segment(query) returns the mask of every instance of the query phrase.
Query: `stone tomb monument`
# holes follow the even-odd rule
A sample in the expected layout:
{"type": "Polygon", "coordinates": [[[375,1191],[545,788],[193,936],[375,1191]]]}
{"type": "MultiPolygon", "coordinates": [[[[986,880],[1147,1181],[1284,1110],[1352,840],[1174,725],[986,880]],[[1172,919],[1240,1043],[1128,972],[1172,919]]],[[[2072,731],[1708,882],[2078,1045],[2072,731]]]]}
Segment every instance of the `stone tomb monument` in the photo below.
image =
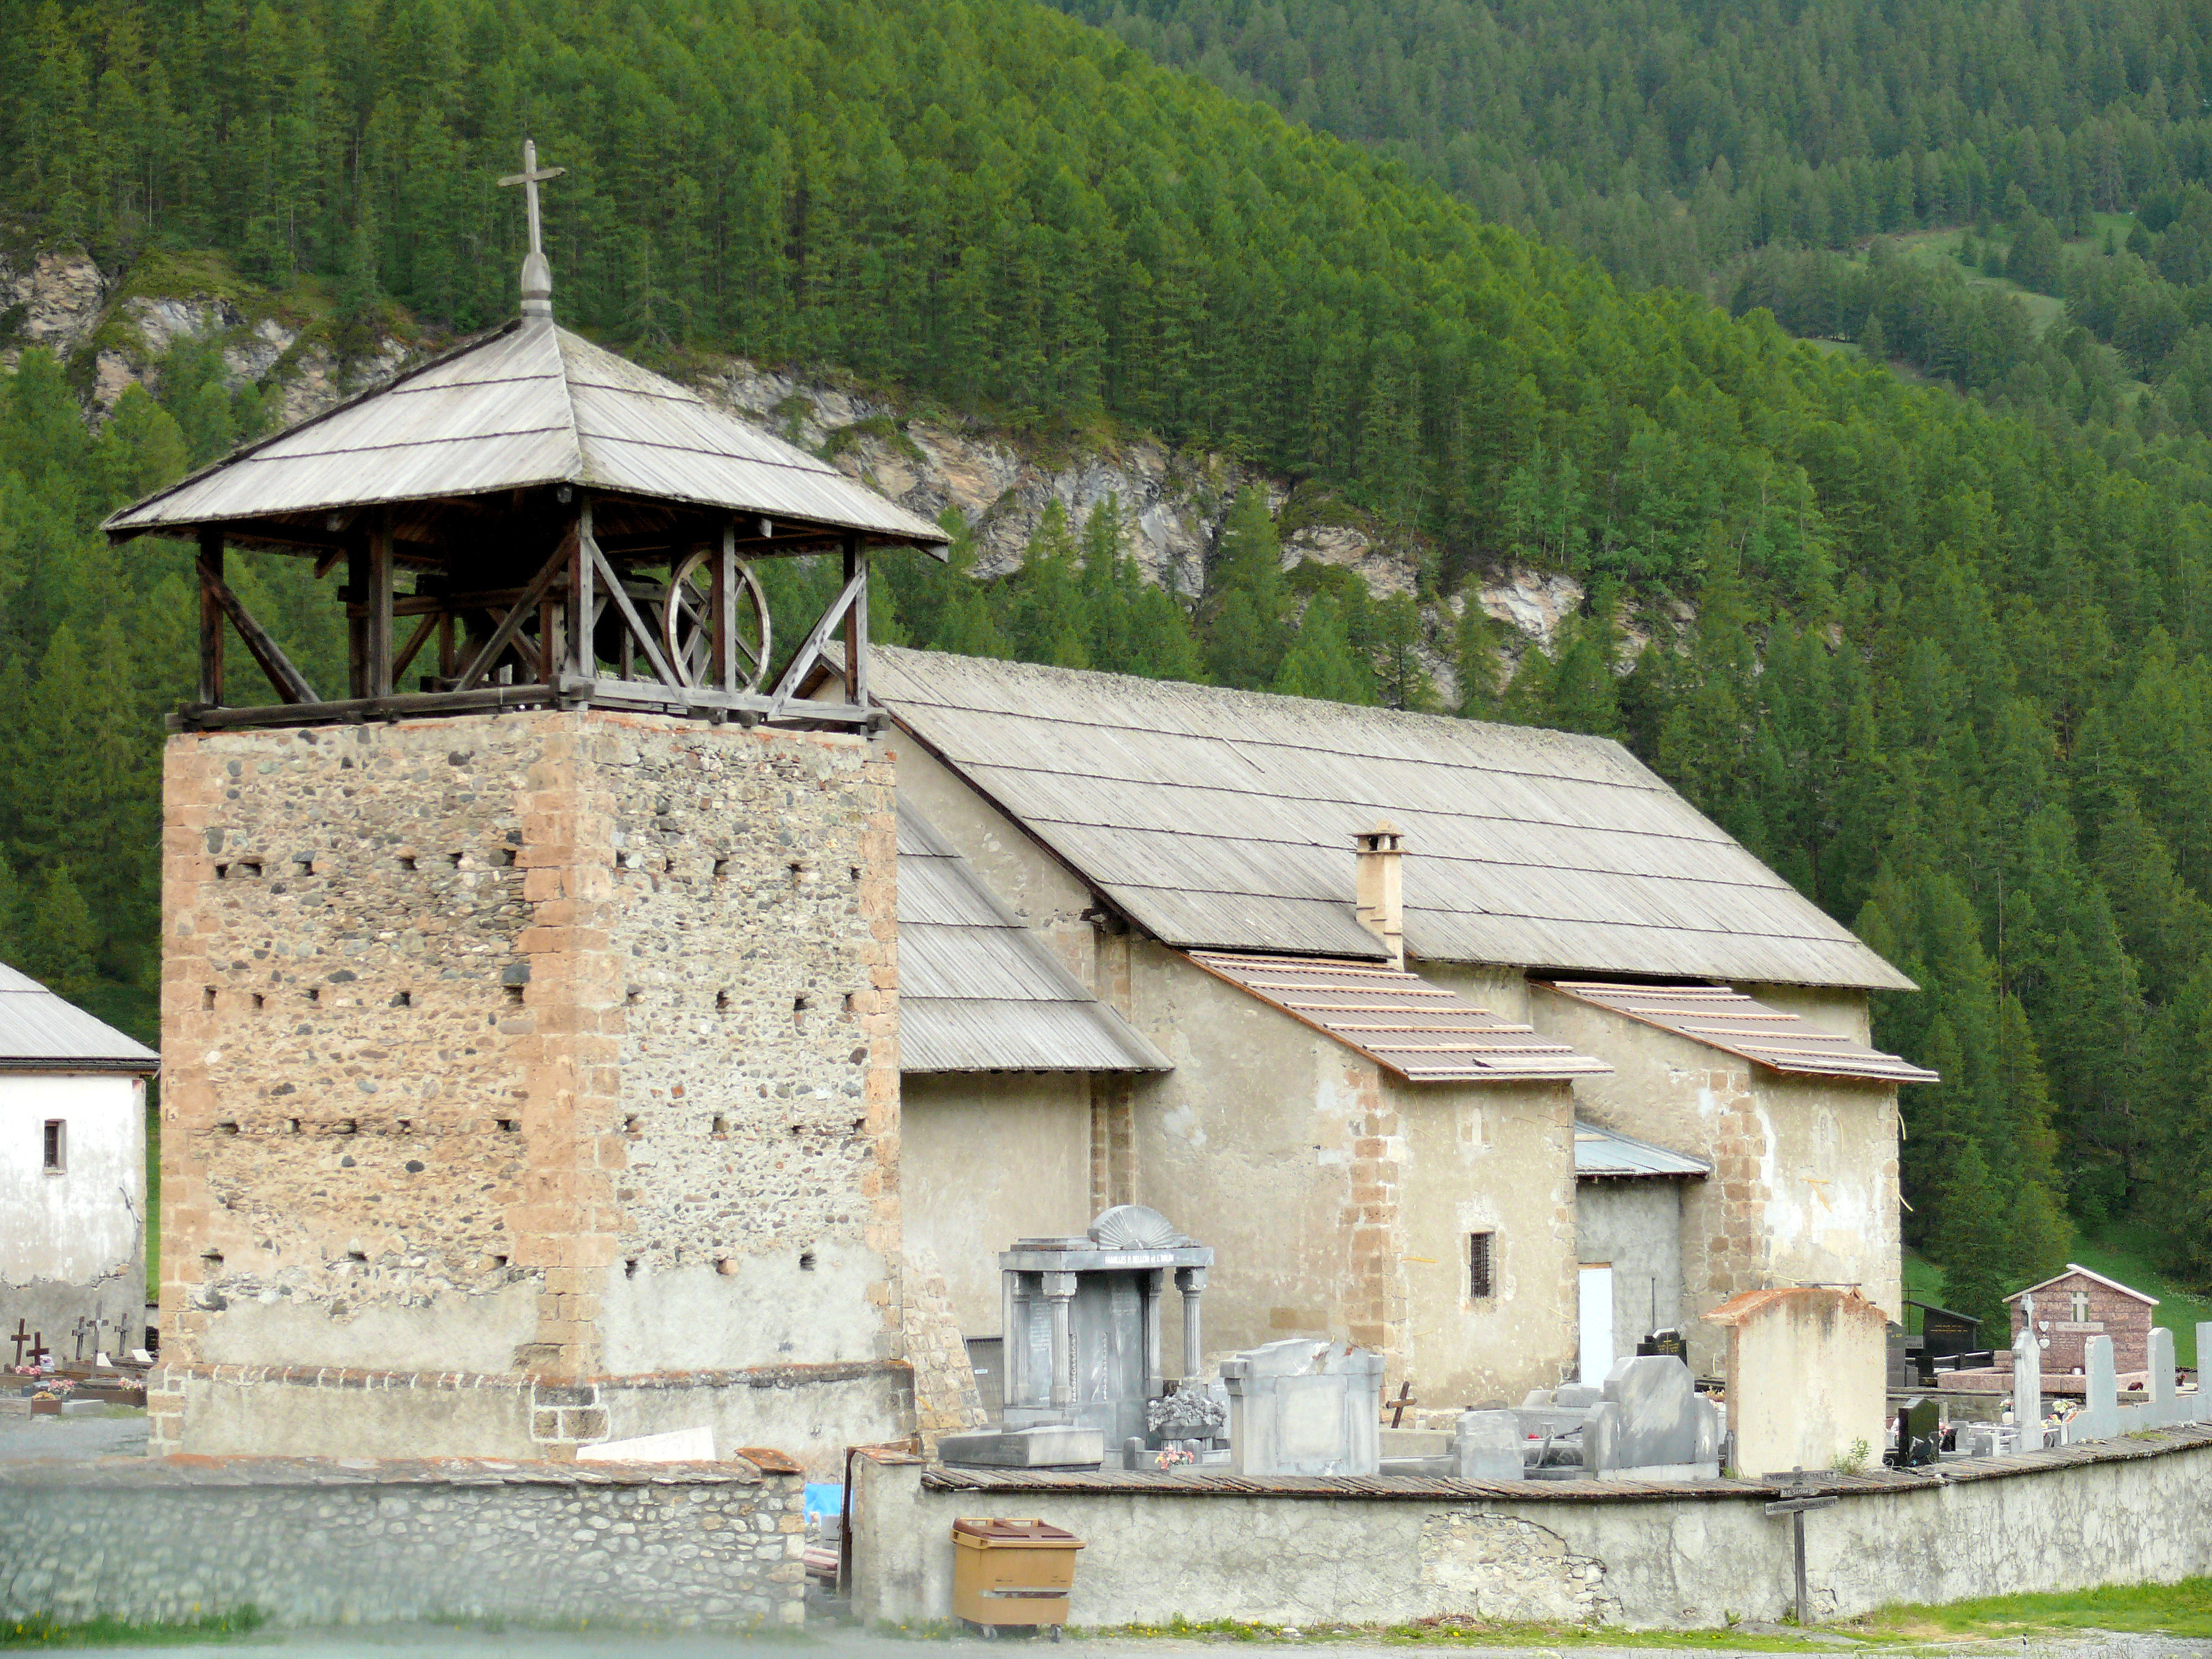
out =
{"type": "Polygon", "coordinates": [[[1199,1304],[1214,1253],[1180,1233],[1158,1212],[1124,1204],[1101,1212],[1084,1237],[1027,1238],[1000,1256],[1005,1306],[1005,1427],[1009,1430],[1063,1425],[1097,1431],[1107,1446],[1148,1435],[1147,1404],[1164,1395],[1162,1318],[1168,1278],[1171,1273],[1182,1301],[1183,1370],[1194,1372],[1202,1350],[1199,1304]]]}
{"type": "Polygon", "coordinates": [[[1289,1340],[1263,1346],[1225,1361],[1221,1370],[1231,1401],[1231,1469],[1238,1475],[1371,1475],[1380,1471],[1380,1413],[1384,1356],[1334,1342],[1289,1340]]]}
{"type": "Polygon", "coordinates": [[[1616,1362],[1603,1384],[1603,1399],[1590,1418],[1583,1438],[1586,1470],[1599,1480],[1670,1480],[1717,1479],[1719,1469],[1720,1414],[1712,1402],[1696,1394],[1692,1376],[1683,1360],[1669,1354],[1633,1357],[1616,1362]]]}

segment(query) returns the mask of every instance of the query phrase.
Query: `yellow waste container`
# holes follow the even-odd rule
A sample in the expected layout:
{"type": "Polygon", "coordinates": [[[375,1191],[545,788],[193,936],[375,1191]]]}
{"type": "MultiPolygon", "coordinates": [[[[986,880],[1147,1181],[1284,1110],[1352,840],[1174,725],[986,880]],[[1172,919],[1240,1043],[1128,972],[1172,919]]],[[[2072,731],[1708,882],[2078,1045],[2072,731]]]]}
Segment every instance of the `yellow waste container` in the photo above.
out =
{"type": "Polygon", "coordinates": [[[1050,1626],[1055,1641],[1066,1621],[1077,1551],[1085,1546],[1071,1533],[1035,1518],[963,1517],[955,1519],[951,1534],[956,1547],[953,1600],[955,1614],[991,1635],[1000,1626],[1050,1626]]]}

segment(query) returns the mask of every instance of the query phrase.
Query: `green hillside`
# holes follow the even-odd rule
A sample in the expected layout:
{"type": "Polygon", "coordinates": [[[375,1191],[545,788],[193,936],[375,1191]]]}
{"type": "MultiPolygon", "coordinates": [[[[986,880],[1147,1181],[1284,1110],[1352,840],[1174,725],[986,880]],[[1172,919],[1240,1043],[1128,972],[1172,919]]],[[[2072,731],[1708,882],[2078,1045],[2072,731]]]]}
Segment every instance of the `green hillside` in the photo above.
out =
{"type": "MultiPolygon", "coordinates": [[[[1626,292],[1594,264],[1497,227],[1373,153],[1292,125],[1029,0],[658,0],[534,9],[479,0],[0,3],[18,48],[0,61],[0,163],[23,241],[81,241],[149,290],[186,270],[359,349],[409,319],[465,329],[511,313],[518,205],[494,186],[526,128],[566,175],[548,193],[556,305],[566,320],[676,370],[710,351],[845,368],[918,403],[1060,447],[1126,428],[1248,457],[1294,484],[1284,516],[1348,518],[1422,560],[1420,601],[1376,602],[1340,572],[1282,569],[1266,504],[1239,501],[1194,605],[1142,585],[1111,518],[1046,525],[1024,573],[994,584],[900,566],[881,626],[916,643],[1415,705],[1434,696],[1419,647],[1455,658],[1465,712],[1615,733],[1926,989],[1879,1000],[1879,1037],[1945,1074],[1908,1101],[1908,1227],[1949,1269],[1952,1300],[1974,1308],[2063,1259],[2066,1219],[2154,1221],[2184,1275],[2212,1273],[2198,1170],[2212,1133],[2212,477],[2203,440],[2009,398],[2004,371],[1973,402],[1794,340],[1756,307],[1736,318],[1681,291],[1626,292]],[[1498,630],[1446,606],[1468,572],[1509,560],[1575,574],[1590,597],[1551,656],[1512,660],[1498,630]],[[1629,626],[1659,642],[1621,667],[1629,626]]],[[[180,550],[98,546],[98,515],[262,422],[261,393],[225,390],[211,346],[186,345],[95,434],[79,416],[93,364],[27,352],[0,408],[0,694],[18,714],[0,735],[15,788],[0,798],[0,950],[99,1006],[143,1002],[154,982],[157,714],[188,688],[192,619],[180,550]]],[[[318,666],[340,647],[299,572],[240,563],[246,599],[318,666]]]]}
{"type": "Polygon", "coordinates": [[[2117,6],[2102,0],[2058,0],[2028,7],[1979,0],[1876,6],[1841,0],[1735,6],[1688,0],[1061,0],[1063,9],[1172,64],[1392,158],[1493,218],[1592,253],[1626,282],[1695,286],[1745,251],[1769,243],[1841,246],[1879,233],[2010,216],[2013,195],[2075,231],[2152,191],[2202,177],[2212,142],[2212,5],[2196,0],[2117,6]]]}

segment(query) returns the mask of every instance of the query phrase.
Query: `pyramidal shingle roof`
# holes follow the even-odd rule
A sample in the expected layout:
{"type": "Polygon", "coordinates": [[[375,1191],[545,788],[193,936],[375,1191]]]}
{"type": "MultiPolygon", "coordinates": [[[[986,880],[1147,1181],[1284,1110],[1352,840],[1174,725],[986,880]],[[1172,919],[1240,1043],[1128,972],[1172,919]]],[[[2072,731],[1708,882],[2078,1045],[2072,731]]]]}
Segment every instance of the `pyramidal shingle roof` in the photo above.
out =
{"type": "Polygon", "coordinates": [[[190,526],[564,483],[849,530],[933,547],[947,542],[946,532],[815,457],[711,406],[696,393],[591,343],[544,317],[525,317],[313,418],[252,446],[113,515],[104,526],[117,538],[190,526]]]}

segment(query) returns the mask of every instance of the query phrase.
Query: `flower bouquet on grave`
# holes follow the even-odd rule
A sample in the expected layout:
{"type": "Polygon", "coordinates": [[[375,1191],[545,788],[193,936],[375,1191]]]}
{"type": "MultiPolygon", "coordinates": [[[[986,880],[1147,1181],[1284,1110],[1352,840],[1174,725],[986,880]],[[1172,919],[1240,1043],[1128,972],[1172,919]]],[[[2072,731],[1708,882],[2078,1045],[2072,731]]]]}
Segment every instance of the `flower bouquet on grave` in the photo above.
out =
{"type": "Polygon", "coordinates": [[[1171,1445],[1159,1451],[1156,1460],[1157,1467],[1163,1472],[1171,1472],[1179,1465],[1196,1463],[1195,1453],[1171,1445]]]}

